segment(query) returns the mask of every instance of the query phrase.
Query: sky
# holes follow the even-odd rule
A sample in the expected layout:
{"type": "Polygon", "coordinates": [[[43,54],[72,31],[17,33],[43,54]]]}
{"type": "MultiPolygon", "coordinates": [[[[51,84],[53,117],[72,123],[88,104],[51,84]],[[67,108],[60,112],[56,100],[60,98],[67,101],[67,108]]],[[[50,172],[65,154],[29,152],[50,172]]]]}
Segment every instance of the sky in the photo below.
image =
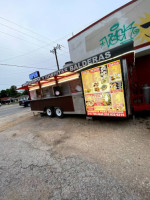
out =
{"type": "Polygon", "coordinates": [[[57,70],[57,67],[55,57],[50,51],[59,44],[61,45],[61,50],[57,50],[60,68],[62,68],[66,61],[70,61],[69,49],[67,40],[72,36],[96,21],[123,5],[129,2],[129,0],[88,0],[34,0],[7,0],[3,1],[1,0],[0,3],[0,90],[10,88],[10,86],[15,85],[19,87],[24,83],[29,80],[29,74],[36,71],[40,71],[40,75],[42,76],[57,70]]]}

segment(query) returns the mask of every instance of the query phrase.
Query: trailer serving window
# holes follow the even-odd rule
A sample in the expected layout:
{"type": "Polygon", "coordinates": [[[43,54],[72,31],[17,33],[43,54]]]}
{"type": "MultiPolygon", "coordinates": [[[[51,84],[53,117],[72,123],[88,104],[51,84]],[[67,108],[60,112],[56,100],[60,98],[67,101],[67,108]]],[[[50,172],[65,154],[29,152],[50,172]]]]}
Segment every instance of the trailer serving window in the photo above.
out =
{"type": "Polygon", "coordinates": [[[30,92],[30,96],[31,100],[36,100],[37,99],[36,90],[30,90],[32,91],[28,91],[30,92]]]}
{"type": "Polygon", "coordinates": [[[70,89],[69,82],[65,82],[67,83],[62,83],[61,85],[61,89],[62,95],[70,95],[71,94],[70,89]]]}
{"type": "Polygon", "coordinates": [[[43,89],[42,87],[42,92],[43,98],[50,98],[48,97],[52,96],[51,88],[49,87],[44,87],[43,89]]]}

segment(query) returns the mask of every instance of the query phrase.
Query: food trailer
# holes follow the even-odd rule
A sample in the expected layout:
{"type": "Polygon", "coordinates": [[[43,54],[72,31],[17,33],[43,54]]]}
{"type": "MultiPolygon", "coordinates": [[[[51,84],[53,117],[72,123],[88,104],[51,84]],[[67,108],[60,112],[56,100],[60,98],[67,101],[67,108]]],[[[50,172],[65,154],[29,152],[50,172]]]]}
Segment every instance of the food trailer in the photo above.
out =
{"type": "Polygon", "coordinates": [[[85,114],[85,109],[82,91],[82,88],[81,81],[79,73],[74,72],[69,68],[65,68],[60,70],[53,73],[48,74],[45,76],[39,77],[27,83],[23,84],[21,88],[17,88],[20,89],[27,89],[29,92],[31,110],[33,111],[42,112],[46,113],[49,117],[53,117],[55,115],[62,118],[63,114],[85,114]]]}
{"type": "Polygon", "coordinates": [[[57,71],[41,77],[34,78],[34,80],[23,85],[22,89],[28,89],[31,100],[31,110],[42,112],[46,112],[48,116],[67,114],[85,114],[89,116],[105,116],[126,117],[138,111],[145,111],[150,110],[150,55],[150,36],[149,32],[150,22],[150,13],[149,9],[150,5],[150,0],[133,0],[103,17],[79,32],[68,39],[69,52],[71,60],[74,64],[57,71]]]}
{"type": "Polygon", "coordinates": [[[31,110],[33,111],[42,112],[46,113],[49,117],[55,116],[61,117],[65,114],[84,114],[88,116],[98,116],[121,117],[127,117],[133,114],[133,107],[132,103],[130,85],[130,71],[134,65],[134,55],[133,42],[130,42],[105,52],[101,53],[59,70],[41,77],[38,77],[29,82],[23,84],[21,88],[17,89],[28,89],[29,93],[31,110]]]}

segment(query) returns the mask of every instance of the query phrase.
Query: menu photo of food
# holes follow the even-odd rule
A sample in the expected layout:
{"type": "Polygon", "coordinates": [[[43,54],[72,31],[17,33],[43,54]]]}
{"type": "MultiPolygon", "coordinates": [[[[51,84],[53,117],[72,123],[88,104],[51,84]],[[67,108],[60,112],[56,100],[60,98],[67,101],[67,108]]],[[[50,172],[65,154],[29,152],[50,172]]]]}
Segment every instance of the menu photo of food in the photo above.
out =
{"type": "Polygon", "coordinates": [[[112,99],[112,103],[113,109],[117,111],[118,110],[124,111],[125,109],[125,105],[124,94],[121,92],[115,92],[117,93],[112,93],[111,95],[112,99]]]}
{"type": "Polygon", "coordinates": [[[87,88],[89,89],[84,89],[85,94],[88,94],[93,92],[93,89],[91,88],[87,88]]]}
{"type": "Polygon", "coordinates": [[[93,85],[93,92],[100,92],[100,83],[98,82],[94,82],[93,85]]]}
{"type": "Polygon", "coordinates": [[[120,60],[113,62],[107,64],[108,68],[108,74],[111,75],[121,73],[121,67],[120,60]]]}
{"type": "Polygon", "coordinates": [[[97,71],[94,73],[92,73],[92,83],[91,84],[93,88],[93,93],[101,92],[100,91],[100,84],[101,80],[100,73],[100,69],[98,68],[99,69],[95,68],[99,71],[97,71]]]}
{"type": "Polygon", "coordinates": [[[105,84],[101,85],[101,89],[100,87],[101,90],[99,91],[104,92],[109,92],[110,90],[110,86],[108,82],[107,84],[105,84]]]}
{"type": "Polygon", "coordinates": [[[84,87],[84,93],[87,94],[93,93],[93,89],[91,84],[92,80],[92,74],[88,72],[90,71],[85,71],[84,73],[83,71],[82,78],[82,79],[84,87]]]}
{"type": "Polygon", "coordinates": [[[110,78],[110,82],[119,81],[121,81],[121,74],[119,73],[115,74],[109,76],[110,78]]]}
{"type": "Polygon", "coordinates": [[[92,95],[86,95],[85,98],[85,102],[87,107],[93,107],[94,105],[94,96],[92,95]]]}
{"type": "Polygon", "coordinates": [[[122,91],[122,82],[120,81],[118,82],[116,82],[110,83],[110,91],[112,92],[117,91],[119,91],[117,90],[122,91]]]}
{"type": "Polygon", "coordinates": [[[107,77],[102,77],[101,80],[101,84],[109,83],[108,82],[108,77],[106,76],[107,77]]]}
{"type": "Polygon", "coordinates": [[[111,105],[111,94],[108,92],[102,94],[103,96],[103,106],[106,106],[111,105]]]}
{"type": "Polygon", "coordinates": [[[100,69],[98,67],[99,71],[93,72],[91,72],[92,78],[92,82],[100,82],[101,80],[100,73],[100,69]]]}
{"type": "Polygon", "coordinates": [[[92,100],[90,101],[86,101],[86,106],[89,107],[93,107],[94,105],[94,101],[92,100]]]}
{"type": "Polygon", "coordinates": [[[117,111],[125,111],[125,109],[124,104],[114,104],[113,107],[114,110],[117,111]]]}
{"type": "Polygon", "coordinates": [[[108,75],[107,65],[104,65],[100,67],[100,74],[101,78],[107,77],[108,75]]]}

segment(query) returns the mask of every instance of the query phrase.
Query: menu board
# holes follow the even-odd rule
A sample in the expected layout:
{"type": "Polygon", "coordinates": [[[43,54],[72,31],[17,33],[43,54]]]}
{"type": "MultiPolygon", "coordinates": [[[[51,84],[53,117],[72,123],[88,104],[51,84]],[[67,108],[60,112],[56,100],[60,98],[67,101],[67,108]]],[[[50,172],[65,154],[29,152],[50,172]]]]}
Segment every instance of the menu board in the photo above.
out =
{"type": "Polygon", "coordinates": [[[120,60],[119,60],[109,63],[93,68],[81,72],[83,87],[85,100],[87,115],[94,116],[109,116],[122,117],[126,117],[126,111],[124,95],[123,83],[122,76],[120,60]]]}

